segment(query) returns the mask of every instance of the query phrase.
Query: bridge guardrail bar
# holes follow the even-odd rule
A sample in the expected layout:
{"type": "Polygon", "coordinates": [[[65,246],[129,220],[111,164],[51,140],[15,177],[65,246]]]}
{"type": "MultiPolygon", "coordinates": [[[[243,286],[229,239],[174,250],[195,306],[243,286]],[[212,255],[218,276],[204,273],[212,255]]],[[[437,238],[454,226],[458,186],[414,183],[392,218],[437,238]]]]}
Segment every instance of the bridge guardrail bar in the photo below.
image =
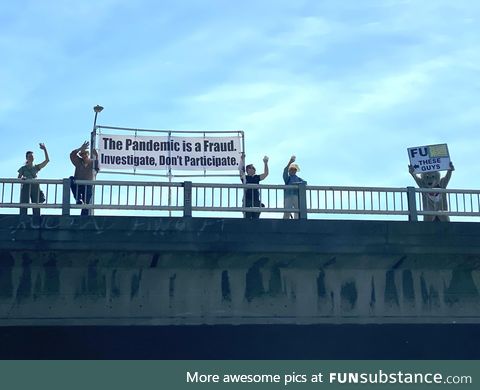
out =
{"type": "Polygon", "coordinates": [[[70,179],[43,179],[27,180],[7,178],[0,178],[0,209],[9,210],[31,208],[45,209],[52,213],[57,210],[64,215],[69,215],[72,210],[88,209],[111,214],[113,210],[134,215],[138,212],[173,212],[188,217],[210,212],[225,213],[225,216],[242,217],[243,212],[261,212],[273,218],[282,218],[274,213],[297,212],[300,219],[312,218],[319,215],[338,215],[355,217],[380,215],[387,216],[405,216],[406,219],[416,221],[418,216],[437,215],[445,215],[480,220],[480,190],[448,189],[434,189],[434,195],[446,200],[447,204],[438,211],[424,209],[423,197],[432,196],[432,189],[408,187],[391,188],[387,187],[366,187],[290,185],[194,183],[190,181],[180,182],[127,181],[101,180],[92,181],[76,180],[77,185],[93,185],[93,195],[90,204],[76,204],[70,189],[70,179]],[[39,184],[46,198],[44,203],[20,203],[21,186],[25,184],[39,184]],[[244,207],[245,189],[258,189],[261,195],[262,207],[244,207]],[[297,189],[299,198],[298,207],[294,209],[285,209],[283,196],[286,189],[297,189]]]}

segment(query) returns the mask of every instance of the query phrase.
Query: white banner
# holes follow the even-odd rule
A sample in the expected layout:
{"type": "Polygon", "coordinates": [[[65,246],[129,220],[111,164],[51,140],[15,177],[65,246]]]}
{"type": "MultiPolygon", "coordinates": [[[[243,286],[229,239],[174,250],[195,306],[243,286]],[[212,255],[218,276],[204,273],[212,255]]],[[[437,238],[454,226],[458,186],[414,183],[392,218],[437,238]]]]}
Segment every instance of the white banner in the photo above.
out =
{"type": "Polygon", "coordinates": [[[410,165],[412,165],[414,169],[414,173],[420,173],[438,171],[449,170],[450,158],[447,144],[438,144],[436,145],[431,145],[408,148],[407,149],[410,161],[410,165]]]}
{"type": "Polygon", "coordinates": [[[98,138],[99,169],[142,170],[163,170],[167,169],[178,170],[237,170],[240,158],[241,148],[241,136],[210,137],[148,136],[125,136],[100,134],[98,138]]]}

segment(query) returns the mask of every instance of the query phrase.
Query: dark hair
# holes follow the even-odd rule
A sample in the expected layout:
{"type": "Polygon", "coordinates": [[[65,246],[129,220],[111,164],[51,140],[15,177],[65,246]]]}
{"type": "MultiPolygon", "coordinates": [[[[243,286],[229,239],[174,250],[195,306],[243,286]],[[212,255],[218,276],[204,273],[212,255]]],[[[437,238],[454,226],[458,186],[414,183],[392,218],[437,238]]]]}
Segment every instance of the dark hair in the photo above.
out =
{"type": "Polygon", "coordinates": [[[26,157],[24,158],[28,159],[28,154],[33,154],[33,152],[31,151],[27,151],[25,155],[26,157]]]}
{"type": "Polygon", "coordinates": [[[252,168],[255,169],[253,165],[254,164],[250,164],[246,166],[246,169],[252,168]]]}

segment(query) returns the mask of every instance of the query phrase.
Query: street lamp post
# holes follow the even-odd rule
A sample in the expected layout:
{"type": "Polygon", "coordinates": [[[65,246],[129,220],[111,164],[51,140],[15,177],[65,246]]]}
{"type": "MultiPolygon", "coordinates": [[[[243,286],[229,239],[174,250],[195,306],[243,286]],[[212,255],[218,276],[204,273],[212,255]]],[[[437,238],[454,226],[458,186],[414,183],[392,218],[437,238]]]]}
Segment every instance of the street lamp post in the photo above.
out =
{"type": "Polygon", "coordinates": [[[92,151],[95,145],[95,138],[96,124],[98,113],[99,113],[105,108],[99,105],[97,105],[93,107],[93,109],[95,113],[94,119],[92,132],[91,135],[91,147],[92,151]]]}
{"type": "MultiPolygon", "coordinates": [[[[95,105],[93,109],[95,113],[92,131],[91,133],[90,146],[90,156],[93,161],[92,166],[92,177],[95,178],[95,174],[96,170],[95,169],[98,165],[97,156],[94,152],[96,140],[96,123],[98,114],[105,108],[99,105],[95,105]]],[[[91,215],[93,215],[94,210],[92,209],[91,211],[91,215]]]]}
{"type": "Polygon", "coordinates": [[[101,112],[101,111],[105,108],[99,105],[97,105],[93,107],[94,113],[95,111],[94,125],[95,127],[97,116],[97,114],[101,112]]]}
{"type": "Polygon", "coordinates": [[[95,113],[93,125],[93,130],[92,128],[90,143],[91,153],[91,157],[93,160],[94,156],[93,151],[95,147],[96,137],[96,124],[98,113],[99,113],[105,108],[99,105],[97,105],[93,107],[93,109],[95,113]]]}

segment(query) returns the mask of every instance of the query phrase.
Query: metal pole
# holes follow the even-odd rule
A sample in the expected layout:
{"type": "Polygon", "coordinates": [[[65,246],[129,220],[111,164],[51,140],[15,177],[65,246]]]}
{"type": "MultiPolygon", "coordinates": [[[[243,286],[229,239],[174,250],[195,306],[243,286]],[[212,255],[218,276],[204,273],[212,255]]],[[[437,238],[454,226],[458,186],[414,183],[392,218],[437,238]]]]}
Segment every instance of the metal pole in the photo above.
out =
{"type": "Polygon", "coordinates": [[[190,181],[185,181],[183,185],[184,189],[184,217],[192,217],[192,182],[190,181]]]}
{"type": "Polygon", "coordinates": [[[416,201],[416,192],[414,187],[409,186],[408,188],[407,186],[407,195],[408,209],[409,213],[408,218],[409,221],[418,221],[418,215],[416,201]]]}
{"type": "Polygon", "coordinates": [[[298,186],[298,193],[299,199],[298,203],[299,207],[299,219],[307,219],[307,205],[306,186],[305,182],[301,182],[298,186]]]}
{"type": "MultiPolygon", "coordinates": [[[[93,107],[94,112],[95,112],[92,131],[91,133],[90,146],[91,152],[90,154],[93,161],[94,156],[93,151],[95,148],[96,150],[96,125],[98,113],[99,113],[105,108],[99,105],[97,105],[93,107]]],[[[95,161],[92,165],[92,175],[94,176],[95,165],[95,161]]]]}
{"type": "MultiPolygon", "coordinates": [[[[95,113],[94,118],[90,141],[90,157],[92,160],[92,179],[95,179],[95,169],[98,163],[97,159],[93,151],[96,150],[96,125],[98,113],[99,113],[105,108],[99,105],[95,105],[93,109],[95,113]]],[[[94,188],[92,185],[92,202],[94,205],[95,199],[94,192],[94,188]]],[[[94,210],[93,207],[90,211],[90,215],[94,215],[94,210]]]]}
{"type": "MultiPolygon", "coordinates": [[[[169,217],[173,216],[172,215],[171,206],[171,198],[172,186],[171,188],[172,179],[171,164],[168,164],[168,177],[169,181],[168,194],[168,201],[169,213],[169,217]]],[[[168,135],[168,146],[169,144],[168,151],[168,155],[171,159],[171,148],[170,150],[171,142],[171,132],[169,132],[168,135]]]]}
{"type": "Polygon", "coordinates": [[[70,215],[70,179],[66,178],[65,177],[62,181],[62,215],[70,215]]]}
{"type": "MultiPolygon", "coordinates": [[[[91,130],[90,147],[91,151],[90,155],[92,159],[94,158],[93,151],[95,149],[96,135],[96,124],[98,112],[96,110],[95,113],[92,131],[91,130]]],[[[92,173],[93,175],[94,165],[94,164],[92,164],[92,173]]],[[[94,109],[95,111],[95,106],[94,109]]]]}

